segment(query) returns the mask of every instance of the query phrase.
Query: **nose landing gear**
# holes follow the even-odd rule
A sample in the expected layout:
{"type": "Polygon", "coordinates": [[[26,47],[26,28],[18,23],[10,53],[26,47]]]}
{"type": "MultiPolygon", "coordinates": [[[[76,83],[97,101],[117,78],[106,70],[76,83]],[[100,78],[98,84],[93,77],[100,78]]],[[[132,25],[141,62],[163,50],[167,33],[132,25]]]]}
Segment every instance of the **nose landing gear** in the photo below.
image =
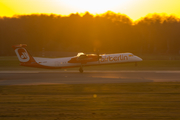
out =
{"type": "Polygon", "coordinates": [[[135,66],[137,66],[137,62],[135,62],[135,66]]]}

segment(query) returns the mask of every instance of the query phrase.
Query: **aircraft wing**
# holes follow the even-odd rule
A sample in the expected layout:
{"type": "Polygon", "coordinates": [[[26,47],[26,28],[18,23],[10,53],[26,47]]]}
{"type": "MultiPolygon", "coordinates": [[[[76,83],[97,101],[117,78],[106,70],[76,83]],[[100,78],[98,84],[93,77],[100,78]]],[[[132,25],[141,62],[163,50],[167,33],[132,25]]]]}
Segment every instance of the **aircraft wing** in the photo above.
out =
{"type": "Polygon", "coordinates": [[[89,62],[99,61],[99,58],[102,57],[95,54],[90,54],[78,53],[78,55],[70,59],[72,60],[68,61],[68,63],[80,63],[87,64],[85,63],[89,62]]]}

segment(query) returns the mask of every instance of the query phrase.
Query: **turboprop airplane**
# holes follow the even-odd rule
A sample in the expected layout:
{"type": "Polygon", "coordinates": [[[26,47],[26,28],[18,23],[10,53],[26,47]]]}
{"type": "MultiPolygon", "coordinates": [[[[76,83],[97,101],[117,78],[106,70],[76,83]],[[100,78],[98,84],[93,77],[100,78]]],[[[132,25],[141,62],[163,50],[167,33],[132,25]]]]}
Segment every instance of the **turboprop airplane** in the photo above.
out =
{"type": "Polygon", "coordinates": [[[142,59],[140,57],[136,56],[131,53],[125,53],[107,54],[90,54],[78,53],[78,55],[73,57],[57,58],[48,58],[32,57],[29,53],[25,48],[28,45],[24,44],[20,44],[18,45],[11,46],[13,47],[18,58],[20,62],[20,65],[25,66],[31,67],[48,68],[65,68],[76,67],[80,67],[79,70],[80,73],[83,73],[83,66],[104,65],[107,64],[130,63],[131,62],[137,63],[136,62],[142,61],[142,59]]]}

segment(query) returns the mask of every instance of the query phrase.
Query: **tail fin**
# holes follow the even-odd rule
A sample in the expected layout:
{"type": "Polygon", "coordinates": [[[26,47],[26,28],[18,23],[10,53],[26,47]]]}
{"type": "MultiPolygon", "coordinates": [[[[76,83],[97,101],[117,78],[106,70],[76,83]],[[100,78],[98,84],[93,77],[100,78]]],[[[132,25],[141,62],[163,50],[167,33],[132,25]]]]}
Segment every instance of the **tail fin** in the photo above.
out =
{"type": "Polygon", "coordinates": [[[15,45],[11,47],[13,47],[18,58],[21,63],[21,65],[26,66],[30,66],[34,64],[36,64],[36,62],[33,57],[29,54],[25,48],[27,45],[25,44],[21,44],[19,45],[15,45]]]}

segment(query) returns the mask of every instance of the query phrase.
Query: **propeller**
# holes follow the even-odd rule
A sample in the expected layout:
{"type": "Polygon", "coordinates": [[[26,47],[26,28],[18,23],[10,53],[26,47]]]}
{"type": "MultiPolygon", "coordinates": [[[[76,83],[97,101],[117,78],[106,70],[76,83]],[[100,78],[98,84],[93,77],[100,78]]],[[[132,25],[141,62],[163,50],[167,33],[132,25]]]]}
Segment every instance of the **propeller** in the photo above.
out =
{"type": "Polygon", "coordinates": [[[98,62],[100,65],[100,58],[102,58],[99,53],[99,51],[98,49],[96,53],[98,62]]]}

